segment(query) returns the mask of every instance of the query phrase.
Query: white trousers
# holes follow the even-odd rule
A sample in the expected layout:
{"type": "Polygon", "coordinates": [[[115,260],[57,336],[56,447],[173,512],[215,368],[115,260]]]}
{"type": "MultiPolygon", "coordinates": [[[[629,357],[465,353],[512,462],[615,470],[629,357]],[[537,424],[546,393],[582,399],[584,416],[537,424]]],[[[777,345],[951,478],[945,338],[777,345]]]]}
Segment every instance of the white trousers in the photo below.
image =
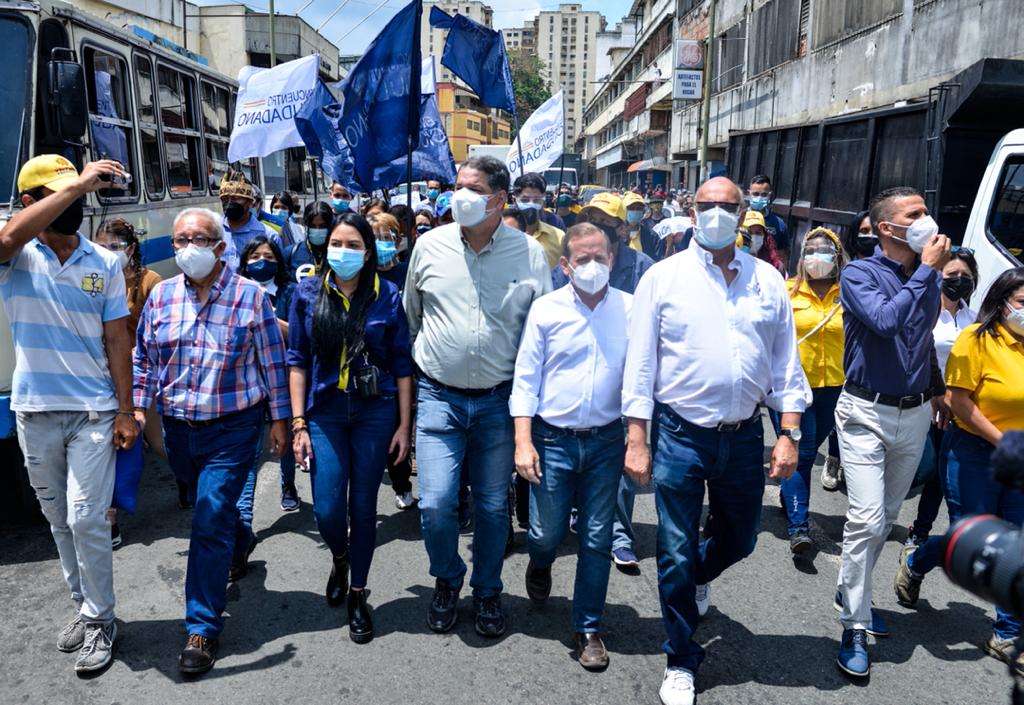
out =
{"type": "Polygon", "coordinates": [[[871,623],[872,572],[912,482],[921,459],[931,418],[931,405],[926,403],[914,408],[904,409],[883,405],[854,397],[844,390],[838,400],[835,413],[837,435],[848,494],[848,508],[844,530],[842,560],[837,586],[843,597],[841,620],[844,628],[866,629],[871,623]]]}
{"type": "Polygon", "coordinates": [[[114,597],[111,535],[106,513],[111,504],[115,478],[115,448],[113,444],[114,412],[55,411],[53,412],[17,412],[17,431],[29,478],[56,543],[65,580],[83,621],[90,623],[108,623],[114,620],[114,597]]]}

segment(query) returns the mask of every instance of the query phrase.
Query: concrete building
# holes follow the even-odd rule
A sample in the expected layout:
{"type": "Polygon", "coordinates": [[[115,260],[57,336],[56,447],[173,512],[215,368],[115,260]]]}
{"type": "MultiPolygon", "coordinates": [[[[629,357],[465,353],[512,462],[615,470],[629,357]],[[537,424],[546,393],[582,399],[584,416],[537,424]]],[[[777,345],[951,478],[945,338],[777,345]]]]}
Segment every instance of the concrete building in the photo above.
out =
{"type": "Polygon", "coordinates": [[[510,141],[510,122],[501,111],[492,110],[480,104],[479,99],[470,91],[456,83],[439,81],[436,86],[438,104],[453,156],[456,162],[462,162],[467,158],[470,145],[508,145],[510,141]]]}
{"type": "Polygon", "coordinates": [[[435,75],[438,82],[461,82],[445,67],[441,65],[440,61],[447,35],[447,30],[429,27],[429,19],[431,8],[435,6],[451,15],[461,14],[491,29],[493,22],[493,11],[490,6],[478,0],[439,0],[432,2],[423,2],[423,26],[421,34],[421,51],[423,56],[433,55],[435,59],[435,75]]]}
{"type": "MultiPolygon", "coordinates": [[[[934,87],[983,58],[1024,58],[1024,4],[1018,0],[860,0],[855,3],[838,3],[827,0],[718,0],[715,33],[715,48],[709,130],[709,160],[725,160],[730,133],[812,124],[830,117],[927,100],[934,87]]],[[[681,103],[672,120],[671,158],[691,162],[699,158],[700,101],[681,103]]],[[[703,39],[708,35],[707,0],[678,0],[679,37],[703,39]]],[[[697,182],[696,167],[690,165],[684,174],[691,189],[697,182]]]]}
{"type": "Polygon", "coordinates": [[[533,23],[535,38],[535,50],[545,67],[545,77],[552,94],[561,89],[565,91],[566,138],[570,146],[574,143],[582,128],[584,107],[594,94],[596,87],[595,80],[597,64],[596,36],[605,29],[606,21],[601,13],[594,11],[584,11],[582,4],[559,4],[557,10],[544,10],[539,12],[533,23]]]}
{"type": "MultiPolygon", "coordinates": [[[[254,11],[242,4],[202,6],[199,11],[202,30],[201,53],[209,59],[211,67],[229,76],[236,77],[243,66],[250,65],[260,67],[270,67],[270,38],[268,13],[254,11]]],[[[275,14],[275,46],[277,62],[281,63],[316,53],[320,56],[320,75],[325,81],[332,82],[340,79],[338,67],[339,49],[299,16],[275,14]]]]}
{"type": "Polygon", "coordinates": [[[199,9],[197,5],[179,0],[74,0],[73,5],[78,9],[98,17],[111,24],[129,31],[136,27],[190,51],[200,54],[200,30],[199,9]],[[187,27],[187,32],[183,31],[183,27],[187,27]]]}
{"type": "Polygon", "coordinates": [[[505,41],[506,49],[509,52],[522,50],[533,53],[536,49],[536,28],[533,23],[529,23],[520,28],[501,29],[505,41]]]}
{"type": "Polygon", "coordinates": [[[597,79],[596,90],[585,106],[579,139],[588,175],[599,183],[615,186],[636,185],[666,185],[669,181],[672,96],[671,74],[675,11],[675,0],[634,0],[629,11],[614,30],[597,35],[593,46],[602,52],[601,67],[608,67],[603,77],[597,79]]]}

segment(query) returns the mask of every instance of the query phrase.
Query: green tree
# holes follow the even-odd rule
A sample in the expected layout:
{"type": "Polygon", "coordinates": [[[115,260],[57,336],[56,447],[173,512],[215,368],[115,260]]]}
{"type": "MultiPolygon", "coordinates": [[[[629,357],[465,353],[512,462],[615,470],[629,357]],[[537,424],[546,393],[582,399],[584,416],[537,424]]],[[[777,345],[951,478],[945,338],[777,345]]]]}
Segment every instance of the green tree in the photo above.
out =
{"type": "MultiPolygon", "coordinates": [[[[512,78],[517,112],[520,123],[525,122],[532,113],[545,101],[552,95],[542,75],[546,68],[545,63],[534,54],[519,49],[509,52],[508,57],[512,78]]],[[[516,133],[513,125],[512,138],[516,133]]]]}

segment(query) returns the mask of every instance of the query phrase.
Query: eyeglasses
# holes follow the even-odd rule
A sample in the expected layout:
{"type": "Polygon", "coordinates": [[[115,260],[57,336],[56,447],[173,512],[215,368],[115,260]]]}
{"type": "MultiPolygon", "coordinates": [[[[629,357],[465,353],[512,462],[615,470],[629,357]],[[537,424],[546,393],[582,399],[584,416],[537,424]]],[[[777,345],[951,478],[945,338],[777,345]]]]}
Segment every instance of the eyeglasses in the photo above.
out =
{"type": "Polygon", "coordinates": [[[127,249],[130,245],[130,243],[125,241],[120,241],[116,242],[112,242],[102,245],[105,249],[113,251],[119,251],[127,249]]]}
{"type": "Polygon", "coordinates": [[[545,201],[544,197],[538,197],[518,196],[516,200],[519,202],[529,204],[539,204],[543,205],[545,201]]]}
{"type": "Polygon", "coordinates": [[[194,244],[198,247],[204,248],[214,246],[222,239],[215,237],[210,237],[206,235],[198,235],[190,237],[180,236],[172,237],[172,243],[175,248],[180,249],[186,247],[190,244],[194,244]]]}
{"type": "Polygon", "coordinates": [[[704,212],[718,207],[730,213],[737,213],[740,208],[740,204],[737,203],[706,201],[695,202],[695,209],[699,212],[704,212]]]}
{"type": "Polygon", "coordinates": [[[950,250],[951,254],[960,254],[970,256],[975,256],[975,251],[973,248],[956,245],[953,245],[950,250]]]}

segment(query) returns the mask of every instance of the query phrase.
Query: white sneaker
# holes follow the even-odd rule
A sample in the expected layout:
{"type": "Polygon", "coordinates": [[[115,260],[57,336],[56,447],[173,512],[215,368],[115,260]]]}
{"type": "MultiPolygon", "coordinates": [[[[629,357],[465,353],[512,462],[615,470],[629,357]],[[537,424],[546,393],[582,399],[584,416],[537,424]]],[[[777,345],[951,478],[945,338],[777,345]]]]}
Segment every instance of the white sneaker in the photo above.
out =
{"type": "Polygon", "coordinates": [[[406,510],[412,508],[417,503],[417,499],[412,495],[411,491],[401,494],[396,494],[395,499],[395,505],[398,510],[406,510]]]}
{"type": "Polygon", "coordinates": [[[821,484],[823,488],[828,491],[833,491],[837,490],[842,479],[843,475],[843,470],[839,459],[831,456],[827,458],[821,474],[821,484]]]}
{"type": "Polygon", "coordinates": [[[695,701],[695,692],[693,676],[693,672],[681,667],[669,667],[665,669],[664,679],[659,692],[660,699],[663,705],[692,705],[695,701]]]}
{"type": "Polygon", "coordinates": [[[710,608],[711,600],[711,583],[701,584],[696,585],[695,594],[697,608],[699,616],[704,617],[710,608]]]}

